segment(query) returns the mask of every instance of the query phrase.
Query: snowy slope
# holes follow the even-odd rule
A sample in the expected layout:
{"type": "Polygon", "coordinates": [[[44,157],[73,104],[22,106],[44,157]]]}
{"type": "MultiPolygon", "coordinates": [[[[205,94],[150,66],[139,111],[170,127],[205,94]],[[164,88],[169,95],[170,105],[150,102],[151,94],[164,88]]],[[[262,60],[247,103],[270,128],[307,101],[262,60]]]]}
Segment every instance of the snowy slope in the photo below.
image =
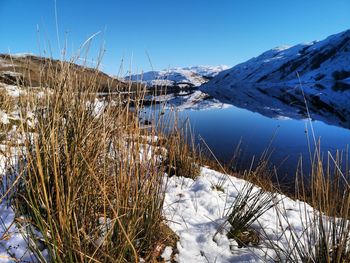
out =
{"type": "Polygon", "coordinates": [[[133,81],[140,81],[150,86],[187,86],[194,87],[199,86],[206,82],[215,76],[220,72],[228,68],[228,66],[220,65],[222,66],[197,66],[182,68],[172,68],[165,70],[144,72],[144,73],[132,75],[125,78],[127,80],[131,79],[133,81]]]}
{"type": "Polygon", "coordinates": [[[201,90],[225,102],[230,102],[238,106],[259,112],[270,117],[279,116],[286,116],[294,118],[304,118],[306,113],[304,100],[302,93],[304,92],[311,114],[311,118],[322,120],[326,122],[350,128],[350,30],[329,37],[324,40],[288,47],[275,48],[265,52],[259,56],[220,73],[213,79],[201,87],[201,90]]]}
{"type": "MultiPolygon", "coordinates": [[[[169,178],[165,173],[165,198],[163,208],[163,214],[168,225],[179,237],[175,250],[168,246],[162,255],[166,262],[171,262],[171,254],[174,254],[176,262],[183,263],[201,263],[214,262],[218,263],[239,262],[247,263],[268,262],[277,262],[274,248],[278,246],[288,252],[293,246],[291,237],[304,242],[309,232],[304,228],[316,219],[317,212],[306,203],[292,200],[283,195],[277,194],[270,201],[273,206],[262,215],[259,219],[255,220],[251,226],[259,235],[259,244],[249,244],[245,247],[241,247],[234,239],[229,239],[227,233],[231,226],[225,222],[233,204],[239,194],[249,182],[206,168],[202,166],[200,176],[194,180],[189,178],[173,176],[169,178]],[[219,184],[223,187],[220,191],[215,186],[219,184]]],[[[4,202],[0,204],[0,263],[21,262],[38,262],[28,248],[29,237],[25,234],[26,229],[22,229],[15,223],[22,218],[16,218],[14,210],[4,202]]],[[[5,160],[0,155],[0,173],[2,173],[5,160]]],[[[43,250],[43,254],[48,257],[47,251],[43,250]]],[[[325,216],[322,216],[324,222],[328,222],[325,216]]],[[[253,192],[260,190],[254,186],[253,192]]]]}
{"type": "MultiPolygon", "coordinates": [[[[182,263],[201,263],[214,262],[218,263],[237,262],[251,263],[256,262],[288,262],[288,260],[278,261],[273,246],[282,248],[289,253],[294,246],[292,242],[292,237],[302,243],[306,242],[309,231],[305,231],[305,227],[317,217],[314,209],[307,204],[297,200],[293,200],[277,193],[271,202],[273,206],[251,225],[260,234],[260,244],[255,246],[240,247],[236,241],[226,236],[229,226],[224,224],[227,215],[233,202],[248,182],[207,168],[203,167],[200,175],[196,180],[175,176],[168,178],[164,207],[164,214],[170,227],[179,237],[177,245],[177,262],[182,263]],[[223,191],[217,190],[213,187],[224,180],[223,191]],[[286,217],[281,216],[282,210],[286,217]]],[[[257,191],[259,187],[255,187],[253,191],[257,191]]],[[[298,259],[291,256],[297,263],[298,259]]],[[[328,221],[324,215],[323,220],[328,221]]]]}
{"type": "MultiPolygon", "coordinates": [[[[197,74],[207,78],[212,78],[219,74],[221,71],[229,69],[230,67],[226,65],[210,66],[206,66],[201,65],[197,66],[194,66],[182,68],[185,70],[189,70],[197,74]]],[[[176,68],[179,69],[181,68],[176,68]]]]}

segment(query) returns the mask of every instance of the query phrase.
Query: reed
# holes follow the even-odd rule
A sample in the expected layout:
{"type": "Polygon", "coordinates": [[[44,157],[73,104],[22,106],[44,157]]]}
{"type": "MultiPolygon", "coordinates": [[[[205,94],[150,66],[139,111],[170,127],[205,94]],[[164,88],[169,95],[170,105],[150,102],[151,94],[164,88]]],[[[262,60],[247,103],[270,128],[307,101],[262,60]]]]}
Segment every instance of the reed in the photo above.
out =
{"type": "Polygon", "coordinates": [[[276,210],[280,225],[284,224],[287,225],[286,230],[282,232],[281,236],[290,242],[284,244],[269,242],[275,251],[278,260],[284,262],[303,262],[308,263],[313,262],[336,263],[350,262],[350,224],[349,220],[350,210],[350,190],[348,166],[348,152],[342,153],[338,151],[334,155],[329,152],[324,155],[321,150],[320,140],[317,141],[311,120],[307,102],[301,84],[300,87],[304,98],[305,106],[310,122],[311,133],[306,135],[309,145],[311,172],[305,175],[303,172],[303,159],[300,159],[296,175],[296,191],[295,198],[304,201],[299,207],[300,217],[300,221],[302,225],[302,232],[294,227],[287,216],[288,212],[281,200],[282,206],[276,206],[276,210]],[[315,148],[312,155],[311,144],[315,148]]]}
{"type": "MultiPolygon", "coordinates": [[[[30,247],[40,262],[64,262],[138,262],[142,258],[147,261],[153,260],[161,251],[155,253],[155,249],[163,246],[169,238],[169,232],[164,225],[162,214],[164,194],[164,165],[157,156],[153,143],[144,143],[142,139],[146,136],[155,142],[155,128],[144,129],[139,122],[138,107],[141,97],[134,98],[133,108],[130,104],[130,99],[125,100],[120,97],[98,98],[100,84],[97,70],[82,76],[72,69],[72,63],[62,63],[58,71],[56,66],[45,65],[45,72],[42,76],[42,81],[49,90],[43,97],[27,96],[20,103],[21,120],[27,120],[27,112],[32,112],[36,118],[31,129],[22,121],[20,132],[23,139],[23,145],[18,163],[18,172],[23,175],[21,183],[16,190],[16,203],[17,212],[26,218],[25,222],[31,225],[27,230],[31,237],[30,247]]],[[[139,86],[140,94],[143,87],[139,86]]]]}

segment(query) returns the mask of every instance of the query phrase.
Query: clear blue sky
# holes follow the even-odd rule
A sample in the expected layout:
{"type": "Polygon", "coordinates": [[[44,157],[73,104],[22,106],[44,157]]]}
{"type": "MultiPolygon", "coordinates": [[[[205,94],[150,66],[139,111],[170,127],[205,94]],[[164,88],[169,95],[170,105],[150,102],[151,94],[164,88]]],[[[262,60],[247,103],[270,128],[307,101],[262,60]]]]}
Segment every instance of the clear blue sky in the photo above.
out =
{"type": "MultiPolygon", "coordinates": [[[[131,60],[133,71],[151,69],[147,54],[149,54],[154,69],[159,69],[176,66],[185,66],[202,64],[209,65],[225,64],[232,65],[242,62],[270,48],[284,44],[292,44],[326,38],[324,37],[350,28],[350,0],[210,0],[145,0],[141,1],[125,0],[106,1],[78,0],[57,0],[57,19],[61,49],[67,39],[68,53],[72,54],[90,35],[101,30],[103,32],[95,38],[91,48],[90,58],[96,58],[98,49],[104,42],[105,52],[103,63],[103,70],[117,74],[121,60],[124,59],[124,68],[129,68],[131,60]]],[[[53,57],[59,57],[59,49],[56,33],[54,0],[0,0],[0,52],[28,52],[39,54],[39,41],[41,50],[52,50],[53,57]]]]}

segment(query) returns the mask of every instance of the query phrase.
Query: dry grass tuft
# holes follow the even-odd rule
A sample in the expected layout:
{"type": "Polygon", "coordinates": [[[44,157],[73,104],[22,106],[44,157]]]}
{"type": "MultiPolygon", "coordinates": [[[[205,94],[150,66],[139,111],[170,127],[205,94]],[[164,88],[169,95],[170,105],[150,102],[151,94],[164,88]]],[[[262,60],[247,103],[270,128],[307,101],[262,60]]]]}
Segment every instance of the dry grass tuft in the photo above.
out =
{"type": "MultiPolygon", "coordinates": [[[[142,258],[154,260],[155,248],[161,243],[167,244],[169,238],[175,240],[172,233],[164,227],[162,213],[164,194],[164,185],[163,181],[165,166],[158,157],[152,144],[146,144],[141,140],[145,135],[154,138],[155,128],[145,129],[140,125],[137,107],[132,107],[119,97],[109,97],[103,100],[96,96],[101,86],[98,72],[91,72],[88,78],[77,74],[71,67],[67,62],[59,72],[48,64],[45,70],[50,73],[42,76],[51,91],[40,98],[33,93],[20,100],[19,109],[21,115],[20,132],[23,139],[23,146],[17,165],[19,174],[23,176],[16,190],[16,204],[17,212],[25,217],[32,227],[26,228],[34,241],[29,243],[32,250],[40,261],[45,262],[46,258],[42,249],[47,248],[49,260],[56,262],[137,262],[142,258]],[[36,117],[32,127],[28,127],[26,120],[30,112],[36,117]]],[[[134,98],[134,102],[140,98],[134,98]]]]}

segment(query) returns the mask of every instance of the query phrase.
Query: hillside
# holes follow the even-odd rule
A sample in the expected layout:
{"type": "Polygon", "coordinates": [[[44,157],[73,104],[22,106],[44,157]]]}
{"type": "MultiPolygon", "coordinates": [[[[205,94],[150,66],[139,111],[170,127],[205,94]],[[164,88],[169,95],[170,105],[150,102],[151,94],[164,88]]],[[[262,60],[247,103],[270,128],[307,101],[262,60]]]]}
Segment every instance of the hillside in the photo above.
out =
{"type": "Polygon", "coordinates": [[[225,102],[229,102],[237,106],[249,109],[270,117],[284,116],[294,118],[306,118],[306,113],[303,92],[308,103],[312,118],[345,127],[350,128],[350,42],[350,30],[330,36],[324,40],[288,47],[275,48],[265,52],[259,56],[251,59],[232,68],[222,72],[206,84],[202,86],[201,90],[225,102]]]}
{"type": "Polygon", "coordinates": [[[69,68],[71,74],[77,74],[82,83],[88,83],[90,79],[96,79],[99,86],[98,90],[102,92],[121,90],[124,90],[128,88],[128,84],[110,76],[98,70],[86,67],[67,61],[63,62],[58,60],[26,54],[22,55],[16,55],[0,54],[0,82],[9,85],[16,85],[18,81],[25,86],[37,87],[38,86],[49,86],[50,84],[47,76],[55,71],[59,72],[65,69],[69,68]]]}

